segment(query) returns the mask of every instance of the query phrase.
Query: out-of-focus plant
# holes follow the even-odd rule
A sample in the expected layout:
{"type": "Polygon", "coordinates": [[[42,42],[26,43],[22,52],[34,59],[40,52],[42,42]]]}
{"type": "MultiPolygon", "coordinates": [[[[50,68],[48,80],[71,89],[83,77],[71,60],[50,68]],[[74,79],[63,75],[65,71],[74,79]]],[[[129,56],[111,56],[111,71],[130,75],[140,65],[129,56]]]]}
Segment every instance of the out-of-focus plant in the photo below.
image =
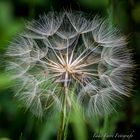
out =
{"type": "Polygon", "coordinates": [[[11,140],[8,138],[0,138],[0,140],[11,140]]]}
{"type": "Polygon", "coordinates": [[[132,11],[132,16],[136,22],[140,23],[140,14],[139,16],[140,10],[140,3],[138,3],[134,9],[132,11]]]}
{"type": "Polygon", "coordinates": [[[80,4],[85,6],[91,9],[95,8],[94,9],[104,8],[108,7],[109,3],[109,0],[78,0],[80,4]]]}
{"type": "Polygon", "coordinates": [[[11,77],[10,77],[7,75],[3,73],[4,74],[0,74],[0,89],[8,88],[6,87],[10,85],[11,83],[12,85],[11,77]]]}
{"type": "Polygon", "coordinates": [[[11,2],[4,1],[0,1],[0,51],[1,51],[5,50],[9,43],[9,39],[10,41],[20,29],[21,30],[23,25],[20,21],[16,20],[14,20],[13,10],[13,6],[11,2]]]}
{"type": "MultiPolygon", "coordinates": [[[[46,15],[40,16],[39,20],[27,23],[25,31],[22,33],[10,44],[6,54],[8,61],[6,70],[12,75],[12,79],[16,80],[15,89],[15,95],[20,102],[35,115],[39,117],[43,117],[48,115],[61,114],[61,118],[60,127],[58,131],[57,139],[61,140],[62,138],[66,139],[67,133],[67,129],[69,122],[72,122],[75,130],[79,127],[76,127],[81,124],[81,128],[78,132],[85,134],[83,128],[85,127],[81,118],[78,118],[83,111],[86,117],[97,116],[105,116],[105,122],[104,129],[100,132],[102,133],[106,127],[107,115],[116,110],[115,105],[119,104],[119,100],[124,96],[130,96],[130,92],[132,85],[133,63],[129,52],[126,46],[127,42],[125,37],[115,28],[109,26],[108,21],[102,19],[97,16],[93,17],[80,11],[76,11],[74,12],[59,12],[61,13],[51,12],[46,15]]],[[[84,140],[87,138],[80,137],[84,140]]]]}

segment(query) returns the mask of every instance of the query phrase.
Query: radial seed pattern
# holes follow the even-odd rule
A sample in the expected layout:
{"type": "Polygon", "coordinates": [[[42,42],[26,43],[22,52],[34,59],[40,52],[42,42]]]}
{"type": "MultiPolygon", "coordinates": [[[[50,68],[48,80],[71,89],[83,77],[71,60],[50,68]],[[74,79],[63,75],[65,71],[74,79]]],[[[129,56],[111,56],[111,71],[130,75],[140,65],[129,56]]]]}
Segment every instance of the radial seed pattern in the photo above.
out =
{"type": "Polygon", "coordinates": [[[51,112],[56,110],[61,111],[62,107],[63,98],[66,97],[66,104],[69,109],[73,106],[72,101],[73,91],[78,103],[85,111],[85,113],[89,115],[96,114],[102,115],[111,111],[115,110],[113,104],[117,102],[123,96],[121,95],[129,96],[132,85],[132,63],[131,56],[126,47],[126,38],[120,34],[118,30],[110,28],[107,20],[103,20],[96,16],[92,18],[87,14],[80,11],[75,12],[69,12],[59,13],[51,12],[46,15],[40,16],[39,20],[27,23],[26,30],[15,39],[10,45],[6,54],[9,58],[7,65],[7,71],[11,73],[17,82],[15,87],[16,93],[15,95],[18,99],[21,102],[36,115],[40,117],[44,115],[47,112],[51,112]],[[65,87],[67,88],[67,92],[63,92],[65,87]]]}

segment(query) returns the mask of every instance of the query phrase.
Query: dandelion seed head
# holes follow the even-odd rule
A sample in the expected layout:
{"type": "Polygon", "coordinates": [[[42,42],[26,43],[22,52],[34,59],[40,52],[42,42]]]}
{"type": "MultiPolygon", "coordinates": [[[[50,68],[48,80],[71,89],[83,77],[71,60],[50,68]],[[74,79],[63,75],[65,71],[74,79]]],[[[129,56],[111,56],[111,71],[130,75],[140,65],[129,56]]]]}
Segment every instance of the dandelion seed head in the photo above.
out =
{"type": "Polygon", "coordinates": [[[25,31],[22,33],[10,44],[6,54],[9,57],[6,69],[13,77],[17,82],[15,89],[17,99],[25,105],[27,109],[31,110],[36,116],[42,117],[47,111],[53,112],[62,110],[62,104],[64,96],[66,96],[67,107],[72,108],[72,95],[71,91],[74,87],[75,89],[74,97],[75,96],[79,105],[81,105],[86,114],[91,115],[96,114],[103,115],[112,112],[116,108],[112,105],[122,98],[122,96],[129,96],[132,86],[132,77],[133,63],[131,55],[126,46],[127,42],[125,37],[116,29],[110,28],[107,20],[104,20],[96,16],[92,18],[87,14],[80,11],[75,12],[65,12],[61,13],[51,12],[46,15],[40,16],[38,20],[34,20],[31,22],[27,23],[25,31]],[[67,94],[64,93],[64,87],[67,87],[67,94]]]}

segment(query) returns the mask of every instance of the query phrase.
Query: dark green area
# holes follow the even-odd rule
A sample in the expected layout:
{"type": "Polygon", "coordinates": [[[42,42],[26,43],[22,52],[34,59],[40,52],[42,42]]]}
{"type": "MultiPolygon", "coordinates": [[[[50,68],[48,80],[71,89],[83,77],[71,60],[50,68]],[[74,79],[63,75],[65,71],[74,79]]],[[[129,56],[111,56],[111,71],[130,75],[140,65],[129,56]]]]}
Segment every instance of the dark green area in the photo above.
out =
{"type": "MultiPolygon", "coordinates": [[[[0,0],[0,140],[55,140],[57,132],[57,119],[53,118],[49,118],[46,122],[44,118],[41,120],[33,116],[28,112],[17,107],[16,102],[13,97],[13,93],[11,89],[13,82],[8,79],[10,79],[4,72],[4,64],[5,64],[3,55],[9,43],[16,35],[19,32],[23,29],[25,20],[26,21],[34,18],[38,18],[38,16],[51,10],[55,11],[70,10],[79,10],[95,14],[97,13],[103,16],[108,16],[111,22],[116,26],[123,32],[129,35],[129,45],[128,45],[134,54],[133,58],[137,66],[136,67],[134,81],[134,89],[132,92],[132,97],[125,99],[122,109],[116,114],[112,114],[109,119],[109,122],[105,122],[104,128],[102,128],[100,133],[104,133],[108,134],[114,132],[121,134],[129,134],[133,133],[133,139],[138,140],[140,139],[140,133],[139,135],[140,125],[140,75],[139,71],[140,51],[140,0],[0,0]]],[[[86,128],[88,140],[94,140],[93,135],[98,133],[98,126],[101,125],[95,118],[91,120],[85,124],[76,115],[72,117],[71,123],[68,128],[68,139],[85,140],[83,130],[86,128]]]]}

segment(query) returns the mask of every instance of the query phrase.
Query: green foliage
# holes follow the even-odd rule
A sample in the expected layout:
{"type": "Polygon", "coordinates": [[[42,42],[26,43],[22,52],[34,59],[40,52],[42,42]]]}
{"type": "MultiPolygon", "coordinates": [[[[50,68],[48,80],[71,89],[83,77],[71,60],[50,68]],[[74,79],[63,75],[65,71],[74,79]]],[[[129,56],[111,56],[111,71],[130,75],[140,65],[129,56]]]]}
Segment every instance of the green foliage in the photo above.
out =
{"type": "Polygon", "coordinates": [[[79,2],[83,5],[87,6],[89,8],[98,8],[96,9],[101,8],[106,8],[108,6],[109,2],[109,0],[79,0],[79,2]]]}
{"type": "Polygon", "coordinates": [[[75,103],[73,111],[71,112],[70,121],[72,123],[72,127],[75,138],[75,140],[87,140],[87,136],[86,127],[83,116],[81,112],[81,111],[80,107],[76,104],[75,103]]]}
{"type": "Polygon", "coordinates": [[[0,4],[0,49],[1,51],[5,49],[11,40],[16,34],[18,32],[22,29],[23,25],[23,23],[21,23],[21,21],[14,19],[13,11],[13,7],[12,3],[5,1],[1,1],[0,4]]]}
{"type": "Polygon", "coordinates": [[[45,4],[46,1],[48,2],[49,0],[19,0],[20,2],[28,5],[41,5],[45,4]]]}
{"type": "Polygon", "coordinates": [[[0,22],[1,20],[0,24],[0,28],[5,28],[10,25],[12,20],[13,20],[13,14],[12,16],[13,10],[13,8],[11,3],[2,1],[0,3],[0,22]]]}
{"type": "Polygon", "coordinates": [[[53,136],[57,134],[57,129],[58,129],[57,125],[58,127],[59,117],[54,117],[52,118],[47,119],[47,120],[44,124],[40,132],[38,140],[47,140],[52,139],[53,136]]]}
{"type": "Polygon", "coordinates": [[[10,140],[12,139],[6,138],[2,137],[4,138],[0,138],[0,140],[10,140]]]}
{"type": "Polygon", "coordinates": [[[8,87],[9,87],[9,85],[13,84],[9,75],[8,77],[7,74],[2,73],[4,74],[0,74],[0,89],[4,89],[8,87]]]}
{"type": "Polygon", "coordinates": [[[139,15],[140,11],[140,2],[139,5],[138,3],[132,11],[132,18],[138,23],[140,23],[140,13],[139,15]]]}
{"type": "MultiPolygon", "coordinates": [[[[27,111],[21,109],[17,107],[16,102],[13,98],[13,93],[10,87],[14,84],[10,77],[3,71],[4,67],[2,64],[1,56],[4,55],[6,49],[9,43],[24,27],[24,23],[20,17],[24,19],[29,18],[33,18],[33,16],[37,16],[43,11],[47,11],[51,8],[54,10],[66,9],[68,8],[66,5],[67,0],[2,0],[0,2],[0,64],[0,116],[0,140],[27,140],[31,139],[38,140],[56,140],[57,131],[59,124],[59,113],[56,118],[47,118],[39,120],[33,116],[27,111]],[[53,5],[49,5],[51,2],[53,5]],[[22,9],[18,8],[22,6],[22,9]]],[[[75,104],[75,108],[70,115],[69,119],[70,123],[67,127],[68,132],[66,134],[68,140],[73,136],[75,140],[84,140],[93,139],[94,132],[101,135],[108,134],[112,134],[119,130],[121,132],[125,134],[133,130],[135,131],[135,135],[139,134],[138,129],[140,129],[140,96],[139,94],[140,90],[139,86],[140,82],[139,72],[137,72],[136,77],[137,79],[134,84],[135,85],[132,98],[124,104],[123,110],[120,111],[107,117],[101,118],[97,116],[86,120],[84,119],[80,109],[75,104]],[[121,123],[123,123],[124,130],[123,131],[119,125],[121,123]]],[[[73,0],[73,3],[68,4],[71,9],[83,10],[96,13],[105,11],[107,17],[109,17],[109,26],[115,26],[119,27],[121,31],[123,31],[128,34],[132,34],[130,47],[134,50],[135,56],[135,64],[139,63],[140,57],[140,3],[138,3],[134,0],[130,2],[130,0],[73,0]]],[[[136,139],[136,137],[133,138],[136,139]]]]}

